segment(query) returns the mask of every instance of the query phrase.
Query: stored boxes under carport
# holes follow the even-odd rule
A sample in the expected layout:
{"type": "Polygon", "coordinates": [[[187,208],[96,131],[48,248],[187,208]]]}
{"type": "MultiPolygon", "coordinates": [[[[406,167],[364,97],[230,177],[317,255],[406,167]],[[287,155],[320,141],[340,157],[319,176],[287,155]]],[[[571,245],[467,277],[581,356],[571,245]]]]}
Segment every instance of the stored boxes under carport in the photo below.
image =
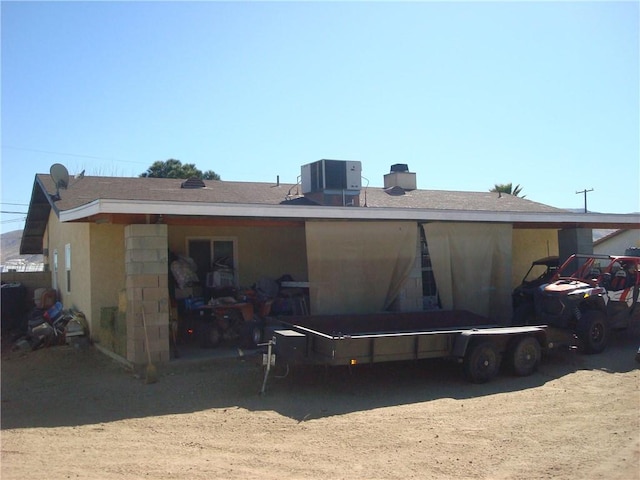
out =
{"type": "Polygon", "coordinates": [[[293,362],[299,361],[303,361],[306,355],[306,345],[307,339],[305,335],[294,330],[287,329],[285,330],[274,330],[274,337],[275,343],[274,348],[276,355],[293,362]]]}

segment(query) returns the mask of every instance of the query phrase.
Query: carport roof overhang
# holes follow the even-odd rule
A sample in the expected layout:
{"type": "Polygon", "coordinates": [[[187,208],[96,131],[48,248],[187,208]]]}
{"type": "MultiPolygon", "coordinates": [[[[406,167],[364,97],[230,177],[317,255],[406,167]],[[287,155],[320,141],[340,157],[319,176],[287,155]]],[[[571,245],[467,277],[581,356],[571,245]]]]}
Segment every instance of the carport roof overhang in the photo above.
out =
{"type": "Polygon", "coordinates": [[[60,222],[92,221],[105,215],[162,215],[166,218],[173,217],[200,217],[302,220],[330,220],[387,221],[394,220],[424,222],[440,221],[510,223],[516,228],[592,228],[635,229],[640,228],[640,214],[616,214],[557,212],[527,212],[425,209],[407,209],[372,207],[352,207],[289,205],[208,203],[195,204],[180,202],[154,201],[135,201],[100,199],[78,207],[59,212],[60,222]]]}

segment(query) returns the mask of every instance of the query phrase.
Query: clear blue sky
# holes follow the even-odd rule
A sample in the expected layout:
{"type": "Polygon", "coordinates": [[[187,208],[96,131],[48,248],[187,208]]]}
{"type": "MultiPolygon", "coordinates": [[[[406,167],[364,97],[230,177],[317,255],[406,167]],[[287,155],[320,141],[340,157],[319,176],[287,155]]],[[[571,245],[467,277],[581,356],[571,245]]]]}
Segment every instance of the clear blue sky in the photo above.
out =
{"type": "MultiPolygon", "coordinates": [[[[405,163],[416,173],[419,189],[489,191],[496,183],[520,184],[527,199],[562,208],[584,208],[584,197],[575,191],[594,189],[588,195],[588,210],[616,213],[640,212],[639,2],[386,2],[139,2],[1,2],[2,65],[2,211],[27,211],[35,173],[47,173],[52,163],[64,163],[72,175],[84,169],[88,175],[137,176],[155,161],[174,158],[217,173],[225,180],[296,182],[301,165],[323,158],[361,161],[369,186],[380,186],[392,163],[405,163]]],[[[2,232],[23,228],[24,215],[2,214],[2,232]]]]}

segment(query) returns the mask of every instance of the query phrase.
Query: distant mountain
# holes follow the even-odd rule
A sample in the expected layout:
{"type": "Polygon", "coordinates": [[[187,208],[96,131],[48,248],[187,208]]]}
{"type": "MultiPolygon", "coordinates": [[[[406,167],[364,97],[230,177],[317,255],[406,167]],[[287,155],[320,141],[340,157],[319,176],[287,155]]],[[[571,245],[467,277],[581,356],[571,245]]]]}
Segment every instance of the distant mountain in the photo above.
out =
{"type": "Polygon", "coordinates": [[[41,266],[43,262],[43,255],[20,255],[19,251],[22,237],[22,229],[0,234],[0,263],[3,272],[10,268],[18,270],[33,270],[35,265],[41,266]]]}

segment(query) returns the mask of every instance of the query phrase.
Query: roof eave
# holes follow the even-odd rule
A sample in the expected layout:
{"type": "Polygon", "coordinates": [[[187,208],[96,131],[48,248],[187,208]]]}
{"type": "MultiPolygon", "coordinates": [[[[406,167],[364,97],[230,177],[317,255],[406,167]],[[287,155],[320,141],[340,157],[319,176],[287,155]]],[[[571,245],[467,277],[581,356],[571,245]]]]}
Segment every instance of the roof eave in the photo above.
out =
{"type": "Polygon", "coordinates": [[[544,224],[560,226],[585,226],[585,228],[606,228],[614,225],[618,228],[640,228],[640,220],[637,214],[606,214],[559,212],[509,212],[458,210],[408,209],[380,207],[348,207],[324,206],[209,203],[187,204],[183,202],[151,201],[132,201],[102,199],[58,213],[61,222],[81,221],[86,218],[100,214],[134,214],[229,217],[254,217],[298,219],[391,220],[407,220],[420,222],[441,221],[466,222],[464,221],[522,224],[544,224]]]}
{"type": "Polygon", "coordinates": [[[21,255],[34,254],[43,254],[43,244],[42,239],[47,226],[50,212],[52,208],[58,215],[59,213],[48,192],[36,174],[34,181],[32,192],[22,237],[19,251],[21,255]]]}

